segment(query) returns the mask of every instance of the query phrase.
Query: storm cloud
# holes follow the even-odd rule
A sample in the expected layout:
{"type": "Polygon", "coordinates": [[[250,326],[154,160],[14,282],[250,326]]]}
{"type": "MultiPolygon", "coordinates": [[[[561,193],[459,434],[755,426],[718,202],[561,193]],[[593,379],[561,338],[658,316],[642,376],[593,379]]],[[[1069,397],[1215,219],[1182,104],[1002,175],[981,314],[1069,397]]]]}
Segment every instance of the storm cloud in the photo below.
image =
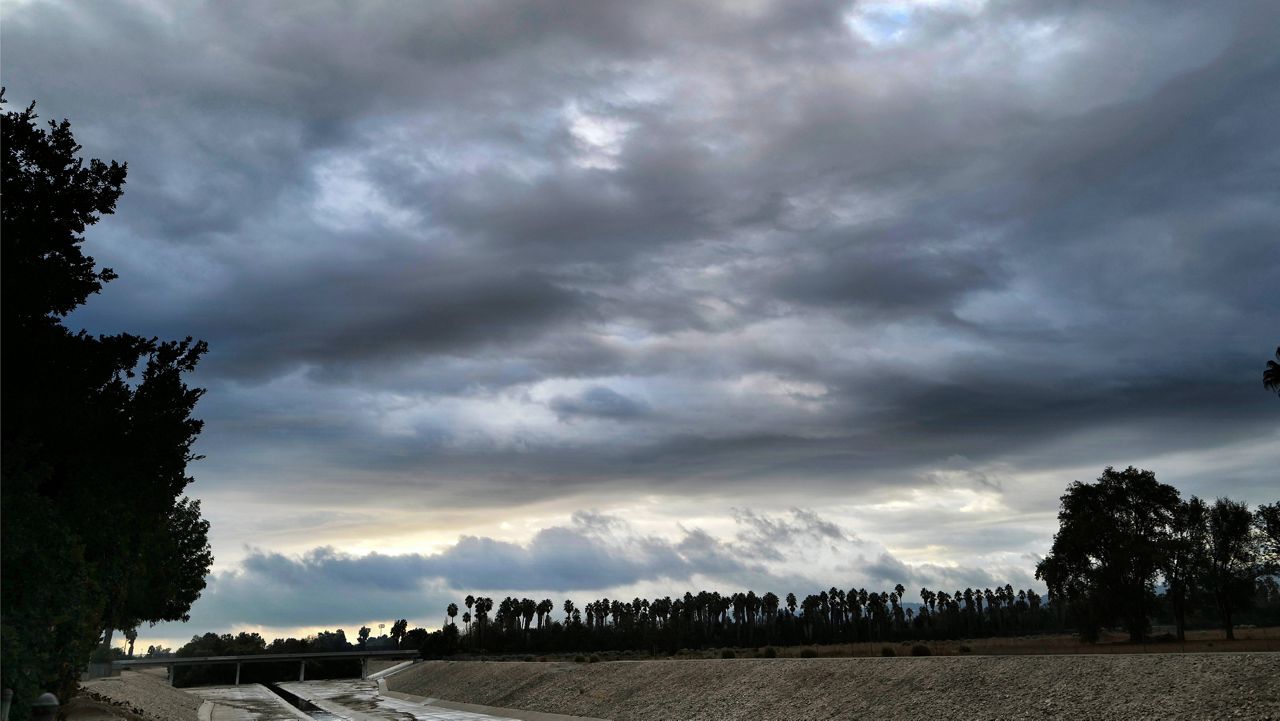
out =
{"type": "Polygon", "coordinates": [[[1257,381],[1280,336],[1280,142],[1280,6],[1270,1],[1061,3],[1015,0],[505,3],[466,1],[429,3],[8,3],[2,30],[6,99],[70,121],[87,155],[130,162],[120,210],[89,231],[88,252],[121,275],[69,321],[94,331],[206,339],[212,348],[194,381],[210,389],[198,409],[206,424],[192,488],[213,520],[220,573],[211,594],[263,574],[372,589],[398,602],[420,592],[418,577],[451,589],[492,577],[521,590],[553,577],[562,589],[706,577],[744,583],[781,558],[774,541],[795,535],[846,549],[826,567],[871,576],[946,577],[948,567],[1012,567],[1047,544],[1058,493],[1108,465],[1144,464],[1186,492],[1274,501],[1277,403],[1257,381]],[[573,512],[591,506],[653,524],[625,547],[583,542],[573,512]],[[682,517],[735,518],[754,565],[723,551],[719,537],[682,517]],[[735,508],[835,508],[857,523],[828,527],[804,514],[757,516],[735,508]],[[450,551],[374,555],[370,549],[416,543],[427,526],[450,551]],[[866,538],[882,548],[856,552],[840,545],[866,538]],[[310,526],[298,518],[356,519],[310,526]]]}

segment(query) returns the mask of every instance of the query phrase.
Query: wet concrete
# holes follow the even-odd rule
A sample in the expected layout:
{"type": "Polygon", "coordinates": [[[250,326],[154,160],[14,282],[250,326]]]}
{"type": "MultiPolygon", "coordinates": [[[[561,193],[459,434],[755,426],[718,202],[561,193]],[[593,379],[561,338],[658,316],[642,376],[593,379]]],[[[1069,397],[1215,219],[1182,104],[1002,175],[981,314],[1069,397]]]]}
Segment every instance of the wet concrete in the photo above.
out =
{"type": "Polygon", "coordinates": [[[280,683],[279,687],[286,691],[306,700],[329,714],[351,721],[517,721],[508,717],[457,710],[379,695],[377,682],[366,680],[326,680],[322,681],[280,683]]]}
{"type": "Polygon", "coordinates": [[[295,709],[278,696],[260,684],[245,684],[237,686],[192,687],[184,690],[205,700],[214,702],[214,706],[203,709],[201,721],[303,721],[308,717],[295,709]]]}

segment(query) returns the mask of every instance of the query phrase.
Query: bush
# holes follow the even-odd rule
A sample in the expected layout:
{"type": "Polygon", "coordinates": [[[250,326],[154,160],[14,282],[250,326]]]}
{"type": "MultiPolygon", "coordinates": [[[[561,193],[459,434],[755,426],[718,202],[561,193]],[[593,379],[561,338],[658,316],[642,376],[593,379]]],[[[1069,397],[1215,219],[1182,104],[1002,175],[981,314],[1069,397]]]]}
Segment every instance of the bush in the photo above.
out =
{"type": "Polygon", "coordinates": [[[972,652],[972,648],[970,646],[961,644],[958,648],[958,652],[967,654],[972,652]]]}
{"type": "Polygon", "coordinates": [[[763,652],[763,657],[772,659],[777,657],[777,650],[772,647],[766,647],[763,652]]]}
{"type": "Polygon", "coordinates": [[[736,654],[733,650],[729,649],[724,649],[721,653],[721,659],[736,659],[736,654]]]}
{"type": "Polygon", "coordinates": [[[886,657],[892,657],[897,655],[895,650],[889,646],[884,646],[881,650],[881,656],[886,657]]]}
{"type": "Polygon", "coordinates": [[[801,651],[800,656],[802,658],[816,658],[818,655],[816,650],[811,648],[806,648],[801,651]]]}
{"type": "Polygon", "coordinates": [[[601,660],[599,656],[594,654],[589,657],[588,662],[591,663],[596,663],[600,661],[601,660]]]}
{"type": "Polygon", "coordinates": [[[931,650],[927,645],[921,644],[914,644],[911,649],[911,656],[931,656],[931,650]]]}
{"type": "Polygon", "coordinates": [[[587,658],[581,655],[579,655],[574,658],[574,662],[577,663],[583,663],[587,662],[587,658]]]}

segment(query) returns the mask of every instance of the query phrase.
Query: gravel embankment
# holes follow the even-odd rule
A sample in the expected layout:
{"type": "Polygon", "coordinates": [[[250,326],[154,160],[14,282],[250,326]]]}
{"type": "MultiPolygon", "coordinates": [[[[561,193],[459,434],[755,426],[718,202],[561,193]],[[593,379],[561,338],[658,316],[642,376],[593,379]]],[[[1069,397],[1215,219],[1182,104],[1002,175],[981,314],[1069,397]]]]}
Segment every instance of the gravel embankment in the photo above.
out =
{"type": "Polygon", "coordinates": [[[498,662],[425,662],[389,677],[390,690],[460,702],[625,721],[809,721],[823,719],[914,719],[962,717],[966,719],[1280,719],[1280,654],[1221,654],[1186,654],[738,660],[699,660],[612,662],[591,664],[498,662]]]}
{"type": "Polygon", "coordinates": [[[99,679],[82,684],[85,693],[96,699],[127,710],[150,721],[196,721],[202,699],[181,690],[169,686],[165,679],[150,674],[125,671],[118,677],[99,679]]]}

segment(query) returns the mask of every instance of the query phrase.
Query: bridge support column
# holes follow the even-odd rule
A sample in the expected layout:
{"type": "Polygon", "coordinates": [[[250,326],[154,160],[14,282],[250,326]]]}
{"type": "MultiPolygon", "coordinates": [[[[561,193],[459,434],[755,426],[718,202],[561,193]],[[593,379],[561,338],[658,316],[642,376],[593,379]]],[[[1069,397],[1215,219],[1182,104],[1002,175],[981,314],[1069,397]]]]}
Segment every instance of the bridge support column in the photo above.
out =
{"type": "Polygon", "coordinates": [[[166,676],[168,683],[172,686],[175,680],[175,665],[169,664],[167,667],[167,676],[166,676]]]}
{"type": "Polygon", "coordinates": [[[361,675],[360,677],[362,680],[367,678],[368,674],[367,668],[368,664],[368,657],[361,658],[361,675]]]}
{"type": "Polygon", "coordinates": [[[240,685],[240,679],[241,663],[237,661],[235,672],[235,684],[236,686],[240,685]]]}
{"type": "Polygon", "coordinates": [[[305,681],[305,664],[306,662],[305,659],[300,662],[299,682],[305,681]]]}

